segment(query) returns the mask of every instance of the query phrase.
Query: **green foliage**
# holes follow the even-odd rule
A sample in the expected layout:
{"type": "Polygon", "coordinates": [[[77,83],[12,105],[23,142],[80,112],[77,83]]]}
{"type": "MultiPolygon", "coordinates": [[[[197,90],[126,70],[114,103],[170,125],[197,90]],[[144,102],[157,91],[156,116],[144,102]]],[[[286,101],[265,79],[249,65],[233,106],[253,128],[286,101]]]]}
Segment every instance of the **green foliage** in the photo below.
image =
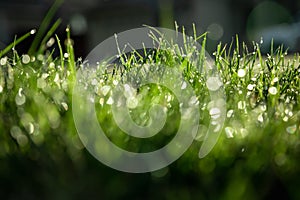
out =
{"type": "Polygon", "coordinates": [[[112,88],[116,82],[125,82],[134,77],[125,77],[128,72],[135,72],[135,79],[146,77],[147,73],[138,70],[141,65],[160,64],[167,67],[179,66],[185,79],[192,85],[198,98],[201,115],[199,133],[194,144],[182,158],[167,168],[157,172],[140,176],[126,175],[104,167],[92,158],[84,149],[77,135],[72,116],[71,99],[76,70],[84,67],[80,59],[76,62],[69,27],[66,31],[65,53],[58,36],[56,40],[61,55],[57,58],[52,57],[52,50],[45,45],[60,24],[59,19],[50,29],[44,39],[39,38],[47,31],[42,27],[28,54],[18,55],[14,47],[31,34],[29,33],[14,42],[0,53],[0,157],[1,163],[0,174],[1,196],[13,198],[13,194],[33,198],[82,198],[86,195],[101,195],[105,198],[127,198],[148,195],[153,198],[162,197],[168,199],[176,198],[237,199],[268,198],[280,183],[288,191],[283,191],[283,196],[297,199],[300,195],[297,189],[299,171],[300,97],[299,99],[300,81],[299,55],[289,56],[281,47],[275,48],[271,47],[270,54],[262,56],[259,44],[253,43],[251,52],[244,43],[239,43],[238,36],[230,46],[219,44],[214,55],[215,60],[204,65],[205,55],[206,34],[199,36],[195,33],[193,40],[202,40],[202,46],[200,51],[187,45],[183,51],[174,44],[169,44],[152,34],[152,39],[160,43],[164,50],[149,51],[144,48],[144,55],[134,50],[129,56],[120,52],[120,65],[115,65],[110,72],[102,74],[95,73],[95,77],[87,82],[96,92],[95,100],[99,122],[105,124],[104,128],[111,140],[121,147],[132,151],[141,152],[150,151],[162,146],[173,137],[177,130],[174,121],[178,121],[178,102],[168,89],[154,85],[139,88],[140,103],[132,112],[133,119],[140,125],[148,124],[149,117],[147,111],[152,102],[169,105],[168,119],[175,120],[166,125],[163,131],[166,135],[156,137],[147,142],[130,137],[117,128],[110,113],[109,96],[103,89],[112,88]],[[200,67],[204,67],[214,64],[219,71],[224,87],[227,99],[227,118],[218,143],[207,157],[199,159],[197,155],[210,119],[209,110],[209,97],[206,85],[206,75],[198,72],[200,67]],[[189,63],[189,55],[197,54],[202,62],[196,66],[189,63]],[[43,189],[30,188],[26,182],[43,189]],[[12,179],[8,174],[19,174],[20,171],[28,174],[14,175],[12,179]],[[13,51],[11,58],[4,55],[9,51],[13,51]],[[20,187],[15,187],[14,182],[22,182],[20,187]],[[145,187],[156,192],[147,193],[145,187]],[[94,85],[90,81],[97,81],[94,85]]]}

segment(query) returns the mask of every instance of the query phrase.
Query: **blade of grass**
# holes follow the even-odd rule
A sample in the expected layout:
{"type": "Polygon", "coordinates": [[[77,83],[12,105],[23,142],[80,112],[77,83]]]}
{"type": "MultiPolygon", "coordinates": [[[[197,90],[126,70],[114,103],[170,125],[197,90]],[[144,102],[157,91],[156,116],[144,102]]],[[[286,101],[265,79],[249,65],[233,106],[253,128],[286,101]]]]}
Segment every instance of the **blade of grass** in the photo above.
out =
{"type": "Polygon", "coordinates": [[[66,32],[67,32],[67,36],[66,47],[68,55],[68,65],[70,72],[69,80],[70,86],[71,91],[72,91],[75,78],[76,74],[76,71],[75,66],[76,68],[75,57],[74,50],[72,42],[70,35],[70,27],[67,27],[66,32]]]}
{"type": "Polygon", "coordinates": [[[19,38],[14,40],[15,41],[10,44],[4,49],[0,52],[0,58],[7,53],[14,47],[27,38],[31,35],[35,34],[36,30],[34,29],[32,30],[19,38]]]}
{"type": "Polygon", "coordinates": [[[43,52],[46,48],[46,44],[49,39],[54,33],[57,29],[61,23],[62,20],[60,19],[58,19],[53,25],[47,33],[46,35],[43,39],[40,45],[40,47],[38,51],[38,53],[43,53],[43,52]]]}
{"type": "Polygon", "coordinates": [[[36,36],[33,41],[29,49],[28,54],[31,55],[35,53],[37,49],[39,44],[41,41],[43,37],[43,36],[47,30],[48,27],[56,12],[63,2],[63,0],[56,0],[47,13],[45,17],[41,23],[41,25],[37,32],[36,36]]]}
{"type": "Polygon", "coordinates": [[[57,35],[55,35],[57,42],[60,54],[61,67],[64,72],[64,57],[62,48],[61,43],[57,35]]]}

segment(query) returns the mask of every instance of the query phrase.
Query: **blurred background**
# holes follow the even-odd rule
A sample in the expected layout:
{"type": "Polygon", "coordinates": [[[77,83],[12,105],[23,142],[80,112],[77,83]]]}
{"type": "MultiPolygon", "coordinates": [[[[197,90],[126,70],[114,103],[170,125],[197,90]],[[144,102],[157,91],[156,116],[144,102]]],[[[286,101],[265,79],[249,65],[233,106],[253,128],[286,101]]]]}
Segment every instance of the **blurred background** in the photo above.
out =
{"type": "MultiPolygon", "coordinates": [[[[237,33],[241,40],[248,42],[254,41],[259,42],[263,41],[262,45],[263,51],[268,52],[272,37],[275,44],[284,44],[287,49],[291,52],[299,51],[300,47],[299,43],[300,31],[300,1],[296,0],[271,0],[267,1],[261,0],[83,0],[65,0],[56,15],[64,20],[60,30],[59,30],[61,37],[64,37],[64,29],[69,24],[71,25],[73,38],[75,41],[75,48],[77,56],[85,57],[90,50],[100,42],[118,32],[133,28],[140,27],[145,24],[147,25],[174,28],[174,21],[186,27],[188,33],[192,33],[192,23],[196,24],[198,34],[209,32],[208,37],[208,51],[211,52],[215,50],[217,44],[221,41],[224,43],[230,43],[237,33]]],[[[53,0],[0,0],[0,49],[14,40],[15,35],[19,36],[31,29],[39,26],[46,12],[53,3],[53,0]]],[[[28,44],[24,43],[18,48],[25,51],[28,44]]],[[[30,44],[31,40],[26,42],[30,44]]]]}

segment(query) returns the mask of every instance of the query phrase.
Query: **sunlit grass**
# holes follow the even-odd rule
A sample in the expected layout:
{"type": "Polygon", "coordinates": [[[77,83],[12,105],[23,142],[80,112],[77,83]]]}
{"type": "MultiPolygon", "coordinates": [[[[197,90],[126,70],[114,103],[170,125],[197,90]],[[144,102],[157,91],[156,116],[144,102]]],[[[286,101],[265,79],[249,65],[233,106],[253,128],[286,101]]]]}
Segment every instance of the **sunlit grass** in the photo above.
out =
{"type": "MultiPolygon", "coordinates": [[[[210,111],[208,90],[206,86],[206,77],[198,71],[199,66],[193,66],[188,61],[188,55],[196,53],[201,59],[205,59],[204,52],[206,40],[206,34],[199,37],[195,34],[193,39],[202,42],[202,49],[186,48],[187,54],[177,50],[175,46],[170,46],[164,50],[149,51],[144,49],[144,54],[134,51],[129,55],[120,54],[122,70],[114,68],[106,74],[95,74],[94,79],[87,81],[87,87],[92,87],[95,91],[95,96],[92,100],[99,111],[98,118],[111,140],[121,147],[135,152],[146,152],[161,147],[173,137],[177,130],[176,122],[180,120],[177,101],[168,89],[154,85],[132,88],[136,98],[128,106],[132,111],[132,116],[139,125],[146,125],[149,121],[148,109],[151,103],[164,104],[168,109],[168,121],[173,120],[166,125],[163,130],[164,134],[151,139],[147,142],[128,136],[118,129],[109,108],[114,102],[110,99],[111,90],[118,82],[126,82],[126,73],[131,72],[143,65],[159,64],[168,67],[176,65],[180,66],[183,76],[192,86],[197,96],[201,113],[200,126],[196,140],[185,157],[178,161],[179,171],[192,170],[202,175],[217,170],[218,166],[232,166],[235,161],[240,159],[244,160],[248,176],[259,172],[266,167],[273,167],[278,174],[283,177],[288,174],[287,180],[299,173],[299,165],[300,103],[299,93],[300,89],[300,58],[298,54],[290,55],[280,47],[270,47],[270,54],[262,55],[260,51],[260,44],[254,43],[250,48],[236,38],[233,43],[226,45],[219,44],[213,56],[213,61],[219,72],[226,96],[227,109],[226,118],[219,141],[211,153],[205,158],[200,160],[197,155],[210,121],[210,111]]],[[[77,135],[72,116],[72,104],[71,100],[76,71],[83,67],[82,60],[75,57],[69,27],[66,31],[67,37],[63,47],[58,37],[53,35],[60,21],[56,22],[44,40],[38,40],[42,43],[39,49],[35,43],[28,54],[18,55],[16,48],[17,44],[34,32],[31,31],[0,52],[0,156],[3,161],[11,155],[23,155],[37,161],[43,154],[58,162],[66,156],[71,158],[77,164],[83,161],[83,147],[77,135]],[[53,57],[53,50],[48,43],[57,43],[60,57],[53,57]],[[13,52],[9,56],[5,55],[9,52],[13,52]]],[[[136,74],[140,79],[148,73],[142,74],[137,69],[136,74]]],[[[246,187],[248,180],[242,179],[241,184],[246,187]]],[[[236,187],[235,182],[227,188],[236,187]]],[[[239,173],[237,180],[242,177],[239,173]]]]}

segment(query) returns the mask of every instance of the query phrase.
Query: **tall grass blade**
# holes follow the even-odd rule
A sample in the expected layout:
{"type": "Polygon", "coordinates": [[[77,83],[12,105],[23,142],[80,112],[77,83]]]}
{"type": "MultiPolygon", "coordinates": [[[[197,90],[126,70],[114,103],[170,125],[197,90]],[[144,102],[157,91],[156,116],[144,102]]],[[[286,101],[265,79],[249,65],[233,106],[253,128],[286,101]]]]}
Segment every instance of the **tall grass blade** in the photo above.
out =
{"type": "Polygon", "coordinates": [[[31,55],[35,53],[36,52],[39,45],[42,40],[42,39],[48,28],[56,12],[63,2],[63,0],[56,0],[49,10],[45,17],[41,23],[41,25],[37,32],[36,36],[33,41],[29,49],[28,54],[31,55]]]}

